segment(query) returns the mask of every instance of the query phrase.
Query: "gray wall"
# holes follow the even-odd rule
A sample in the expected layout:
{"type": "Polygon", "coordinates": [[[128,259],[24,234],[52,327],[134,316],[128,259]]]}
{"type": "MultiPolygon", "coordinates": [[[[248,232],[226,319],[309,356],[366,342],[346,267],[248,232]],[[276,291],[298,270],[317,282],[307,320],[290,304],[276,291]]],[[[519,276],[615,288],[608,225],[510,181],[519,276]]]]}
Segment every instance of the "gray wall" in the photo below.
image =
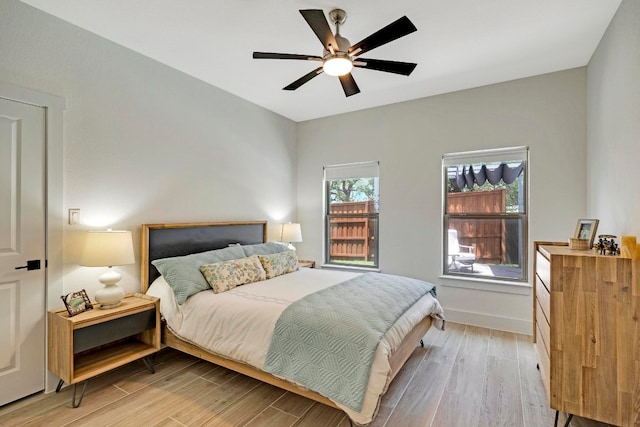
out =
{"type": "Polygon", "coordinates": [[[624,0],[600,43],[588,66],[588,161],[587,165],[589,189],[588,207],[590,216],[601,219],[599,230],[602,234],[635,235],[640,239],[640,191],[638,185],[640,181],[640,0],[624,0]]]}
{"type": "MultiPolygon", "coordinates": [[[[139,261],[139,224],[158,222],[266,219],[275,224],[295,218],[296,123],[280,116],[14,0],[0,0],[0,81],[60,96],[67,102],[64,117],[64,168],[62,184],[63,190],[64,218],[68,208],[81,208],[81,226],[64,226],[65,293],[84,288],[91,294],[101,285],[96,281],[101,269],[78,267],[78,248],[84,230],[110,227],[134,231],[136,257],[139,261]]],[[[137,265],[119,267],[124,276],[121,284],[127,292],[139,291],[139,269],[137,265]]]]}
{"type": "Polygon", "coordinates": [[[450,320],[531,334],[532,304],[531,288],[500,285],[441,278],[442,188],[441,158],[444,153],[514,146],[530,146],[530,249],[534,240],[565,240],[573,234],[577,218],[584,217],[586,209],[586,68],[575,69],[347,114],[305,122],[299,125],[298,148],[298,219],[302,222],[305,241],[297,245],[302,257],[322,260],[322,183],[323,165],[370,160],[380,160],[380,267],[383,272],[403,274],[432,281],[438,285],[438,294],[450,320]]]}
{"type": "MultiPolygon", "coordinates": [[[[380,250],[382,270],[435,281],[449,319],[531,333],[531,289],[440,279],[441,188],[440,159],[447,152],[525,145],[531,148],[531,195],[530,240],[564,240],[572,234],[577,218],[591,216],[601,218],[601,231],[617,234],[639,234],[640,202],[634,185],[638,180],[640,97],[640,2],[625,0],[587,68],[576,69],[297,124],[14,0],[0,0],[0,81],[57,95],[66,100],[64,123],[63,209],[81,208],[81,226],[64,226],[65,290],[96,290],[98,270],[77,267],[77,237],[83,230],[110,226],[133,230],[137,240],[141,222],[247,219],[268,219],[274,224],[296,218],[303,224],[304,242],[297,245],[302,257],[322,260],[322,165],[354,161],[381,160],[381,225],[380,250]]],[[[121,267],[125,276],[122,282],[127,291],[139,290],[139,265],[121,267]]]]}

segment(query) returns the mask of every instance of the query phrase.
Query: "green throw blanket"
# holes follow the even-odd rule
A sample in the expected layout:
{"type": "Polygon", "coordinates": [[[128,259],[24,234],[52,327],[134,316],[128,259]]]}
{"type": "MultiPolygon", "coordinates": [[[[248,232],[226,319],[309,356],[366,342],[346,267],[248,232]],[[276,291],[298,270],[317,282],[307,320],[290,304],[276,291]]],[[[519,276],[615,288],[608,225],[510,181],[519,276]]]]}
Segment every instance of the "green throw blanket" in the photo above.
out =
{"type": "Polygon", "coordinates": [[[403,313],[428,292],[435,294],[434,285],[415,279],[378,273],[367,273],[344,282],[311,294],[287,307],[277,321],[263,369],[275,375],[292,380],[356,411],[361,410],[371,367],[378,344],[387,331],[403,313]]]}

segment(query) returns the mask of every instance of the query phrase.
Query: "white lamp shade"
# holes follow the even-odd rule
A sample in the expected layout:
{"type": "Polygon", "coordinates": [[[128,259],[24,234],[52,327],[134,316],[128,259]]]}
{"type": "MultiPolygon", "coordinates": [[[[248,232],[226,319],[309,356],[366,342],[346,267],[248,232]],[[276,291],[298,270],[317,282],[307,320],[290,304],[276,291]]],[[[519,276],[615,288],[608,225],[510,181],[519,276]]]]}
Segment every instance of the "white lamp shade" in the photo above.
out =
{"type": "Polygon", "coordinates": [[[288,223],[286,224],[282,224],[282,229],[280,242],[285,242],[294,243],[297,242],[302,242],[303,240],[302,238],[301,227],[299,223],[288,223]]]}
{"type": "Polygon", "coordinates": [[[135,262],[133,247],[132,236],[130,231],[89,231],[86,236],[85,247],[80,260],[79,264],[83,266],[95,267],[112,266],[131,264],[135,262]]]}

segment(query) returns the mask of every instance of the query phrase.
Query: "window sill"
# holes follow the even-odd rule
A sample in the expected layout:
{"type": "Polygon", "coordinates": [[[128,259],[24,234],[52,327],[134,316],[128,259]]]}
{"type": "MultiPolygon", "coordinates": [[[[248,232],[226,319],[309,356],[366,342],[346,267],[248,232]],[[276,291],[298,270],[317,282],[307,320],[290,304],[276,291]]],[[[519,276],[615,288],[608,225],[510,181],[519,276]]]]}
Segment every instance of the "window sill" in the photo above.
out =
{"type": "Polygon", "coordinates": [[[443,283],[443,286],[447,286],[470,289],[522,295],[528,295],[531,293],[532,287],[528,282],[517,282],[494,279],[481,278],[447,275],[440,275],[439,278],[447,281],[447,283],[443,283]]]}
{"type": "Polygon", "coordinates": [[[378,268],[368,267],[348,266],[344,265],[328,264],[322,264],[321,267],[323,269],[330,269],[350,271],[359,272],[379,272],[382,271],[378,268]]]}

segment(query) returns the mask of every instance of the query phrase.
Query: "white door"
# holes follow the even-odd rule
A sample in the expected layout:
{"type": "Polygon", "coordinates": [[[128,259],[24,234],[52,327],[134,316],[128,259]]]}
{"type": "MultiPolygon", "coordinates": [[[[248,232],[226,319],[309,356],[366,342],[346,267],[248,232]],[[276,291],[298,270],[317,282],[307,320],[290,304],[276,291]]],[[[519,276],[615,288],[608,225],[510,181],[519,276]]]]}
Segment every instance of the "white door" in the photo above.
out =
{"type": "Polygon", "coordinates": [[[45,371],[45,171],[45,109],[0,98],[0,405],[7,403],[44,389],[45,371]]]}

